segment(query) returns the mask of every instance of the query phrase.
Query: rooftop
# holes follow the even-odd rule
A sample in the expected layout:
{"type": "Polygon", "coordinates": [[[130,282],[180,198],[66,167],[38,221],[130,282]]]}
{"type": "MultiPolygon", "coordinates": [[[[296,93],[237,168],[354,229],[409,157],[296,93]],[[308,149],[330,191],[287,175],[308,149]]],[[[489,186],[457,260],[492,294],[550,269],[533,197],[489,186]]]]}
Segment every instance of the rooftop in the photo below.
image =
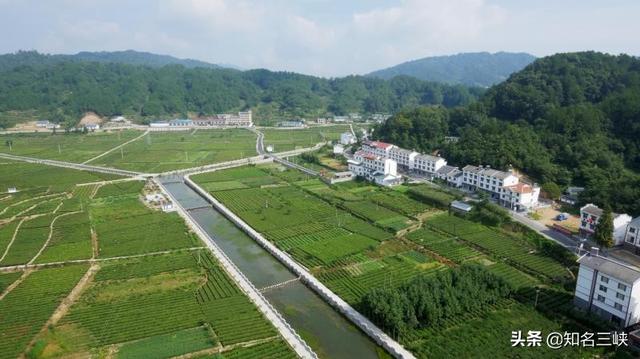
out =
{"type": "Polygon", "coordinates": [[[436,172],[440,174],[447,175],[451,174],[455,174],[457,170],[459,173],[459,169],[456,167],[447,165],[443,165],[445,166],[440,167],[436,172]]]}
{"type": "Polygon", "coordinates": [[[439,160],[443,158],[440,157],[426,154],[418,154],[420,155],[416,156],[416,159],[419,159],[428,161],[432,161],[434,162],[439,160]]]}
{"type": "Polygon", "coordinates": [[[630,226],[639,227],[640,227],[640,216],[635,218],[629,223],[630,226]]]}
{"type": "Polygon", "coordinates": [[[455,200],[457,201],[455,201],[451,202],[451,207],[458,209],[465,212],[470,212],[473,207],[473,206],[464,202],[455,200]]]}
{"type": "Polygon", "coordinates": [[[531,185],[524,183],[518,183],[518,184],[510,186],[505,186],[504,188],[516,193],[532,193],[533,189],[531,185]]]}
{"type": "Polygon", "coordinates": [[[392,147],[393,145],[388,143],[377,141],[368,141],[364,143],[370,147],[374,147],[387,150],[385,149],[392,147]]]}
{"type": "Polygon", "coordinates": [[[595,255],[590,254],[592,253],[587,253],[578,259],[577,261],[580,265],[584,265],[590,268],[613,277],[616,279],[629,284],[633,284],[640,279],[640,271],[636,268],[626,265],[608,258],[595,255]]]}
{"type": "Polygon", "coordinates": [[[603,212],[603,210],[597,206],[591,203],[589,203],[581,208],[581,212],[584,212],[593,215],[597,216],[601,216],[603,212]]]}
{"type": "Polygon", "coordinates": [[[463,167],[463,171],[468,172],[479,174],[500,179],[504,179],[514,174],[510,173],[512,172],[507,172],[494,169],[487,167],[468,165],[463,167]]]}

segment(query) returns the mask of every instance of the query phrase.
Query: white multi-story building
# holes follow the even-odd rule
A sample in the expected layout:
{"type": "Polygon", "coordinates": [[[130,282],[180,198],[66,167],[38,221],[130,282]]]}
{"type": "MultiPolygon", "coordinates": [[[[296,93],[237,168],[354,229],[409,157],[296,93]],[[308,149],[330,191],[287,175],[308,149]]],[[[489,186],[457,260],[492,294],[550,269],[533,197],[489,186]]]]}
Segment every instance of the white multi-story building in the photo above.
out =
{"type": "Polygon", "coordinates": [[[500,195],[500,204],[510,209],[518,211],[529,210],[536,206],[537,204],[540,191],[540,187],[531,185],[526,183],[519,182],[519,183],[509,186],[504,186],[500,195]]]}
{"type": "Polygon", "coordinates": [[[356,143],[357,141],[356,137],[350,132],[345,132],[340,135],[340,144],[344,145],[348,145],[356,143]]]}
{"type": "MultiPolygon", "coordinates": [[[[602,209],[591,203],[584,205],[580,210],[580,221],[579,232],[584,237],[590,237],[595,231],[599,221],[603,213],[602,209]]],[[[629,215],[612,213],[613,221],[613,233],[614,245],[619,245],[623,244],[628,225],[632,219],[629,215]]]]}
{"type": "Polygon", "coordinates": [[[436,172],[436,177],[446,181],[448,185],[455,187],[462,187],[462,182],[463,174],[461,170],[457,167],[450,166],[446,165],[442,165],[436,172]]]}
{"type": "Polygon", "coordinates": [[[621,327],[626,327],[640,322],[640,271],[635,268],[596,254],[588,253],[576,260],[580,265],[575,291],[574,302],[578,307],[595,314],[621,327]]]}
{"type": "Polygon", "coordinates": [[[388,143],[377,141],[364,141],[362,145],[361,150],[365,153],[372,154],[372,155],[386,158],[390,158],[390,151],[397,146],[388,143]]]}
{"type": "Polygon", "coordinates": [[[398,184],[401,182],[401,176],[398,175],[397,170],[397,164],[394,160],[380,156],[379,156],[360,150],[355,153],[353,159],[348,161],[348,168],[353,174],[374,182],[381,185],[388,186],[398,184]]]}
{"type": "Polygon", "coordinates": [[[626,228],[624,239],[624,245],[626,249],[633,250],[636,254],[640,254],[640,217],[637,217],[629,222],[626,228]]]}
{"type": "Polygon", "coordinates": [[[237,115],[231,114],[218,114],[211,116],[199,118],[193,120],[193,124],[197,126],[201,126],[230,127],[249,127],[253,126],[252,117],[252,111],[245,111],[243,112],[238,112],[237,115]]]}
{"type": "Polygon", "coordinates": [[[409,170],[413,168],[415,159],[420,153],[413,151],[394,146],[389,150],[389,158],[397,162],[398,165],[405,169],[409,170]]]}
{"type": "Polygon", "coordinates": [[[431,174],[433,175],[437,173],[437,171],[447,164],[446,160],[442,157],[429,155],[425,154],[420,154],[415,157],[413,165],[411,169],[415,171],[431,174]]]}

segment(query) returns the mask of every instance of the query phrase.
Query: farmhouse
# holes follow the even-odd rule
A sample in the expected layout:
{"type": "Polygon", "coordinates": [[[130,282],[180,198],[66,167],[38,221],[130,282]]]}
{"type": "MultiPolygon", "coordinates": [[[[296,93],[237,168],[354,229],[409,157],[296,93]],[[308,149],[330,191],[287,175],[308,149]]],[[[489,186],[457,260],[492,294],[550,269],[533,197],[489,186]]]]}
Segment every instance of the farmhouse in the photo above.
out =
{"type": "MultiPolygon", "coordinates": [[[[602,209],[591,203],[584,205],[580,210],[580,217],[579,234],[585,238],[592,236],[603,213],[602,209]]],[[[614,245],[619,245],[623,244],[628,225],[632,219],[629,215],[612,213],[614,230],[613,231],[614,245]]]]}
{"type": "Polygon", "coordinates": [[[342,155],[344,152],[344,146],[341,144],[335,144],[333,147],[333,154],[336,155],[342,155]]]}
{"type": "Polygon", "coordinates": [[[463,174],[458,167],[451,166],[445,165],[441,167],[436,171],[436,177],[445,181],[449,185],[454,187],[458,187],[462,186],[462,178],[463,174]]]}
{"type": "Polygon", "coordinates": [[[381,157],[388,158],[392,157],[390,155],[391,148],[397,147],[393,145],[388,143],[377,141],[364,141],[362,145],[361,150],[365,153],[381,157]]]}
{"type": "Polygon", "coordinates": [[[354,159],[348,161],[348,168],[354,175],[359,176],[383,186],[389,186],[401,183],[401,177],[397,173],[397,164],[394,160],[384,157],[371,154],[361,150],[354,153],[354,159]]]}
{"type": "Polygon", "coordinates": [[[451,210],[454,211],[464,214],[469,213],[473,208],[473,206],[461,201],[452,201],[450,205],[451,210]]]}
{"type": "Polygon", "coordinates": [[[7,193],[15,193],[17,192],[17,188],[15,187],[9,187],[7,191],[7,193]]]}
{"type": "Polygon", "coordinates": [[[95,131],[101,128],[99,124],[87,124],[83,127],[90,131],[95,131]]]}
{"type": "Polygon", "coordinates": [[[533,209],[537,203],[540,191],[540,187],[520,182],[514,185],[504,187],[500,197],[499,203],[504,206],[513,210],[520,211],[533,209]]]}
{"type": "Polygon", "coordinates": [[[290,127],[299,128],[306,127],[303,120],[288,120],[286,121],[282,121],[278,123],[278,126],[281,127],[290,127]]]}
{"type": "Polygon", "coordinates": [[[428,174],[432,176],[439,170],[447,163],[445,159],[441,157],[424,154],[420,154],[415,157],[413,166],[410,168],[416,171],[428,174]]]}
{"type": "Polygon", "coordinates": [[[150,127],[155,128],[160,128],[169,127],[169,122],[165,121],[154,121],[150,123],[150,127]]]}
{"type": "Polygon", "coordinates": [[[40,128],[45,128],[51,123],[47,120],[39,120],[37,121],[36,122],[36,126],[40,128]]]}
{"type": "Polygon", "coordinates": [[[353,134],[349,132],[345,132],[340,135],[340,144],[344,145],[348,145],[353,144],[357,142],[357,140],[353,134]]]}
{"type": "Polygon", "coordinates": [[[638,323],[640,319],[640,271],[635,268],[598,255],[597,250],[592,253],[586,253],[577,260],[580,265],[575,291],[574,302],[576,306],[601,317],[621,327],[626,327],[638,323]]]}
{"type": "Polygon", "coordinates": [[[344,171],[342,172],[337,172],[333,174],[329,181],[332,184],[349,181],[353,180],[353,173],[350,171],[344,171]]]}
{"type": "Polygon", "coordinates": [[[389,157],[395,161],[396,161],[398,165],[407,170],[409,170],[414,167],[414,162],[416,157],[420,153],[413,151],[394,146],[389,149],[389,157]]]}

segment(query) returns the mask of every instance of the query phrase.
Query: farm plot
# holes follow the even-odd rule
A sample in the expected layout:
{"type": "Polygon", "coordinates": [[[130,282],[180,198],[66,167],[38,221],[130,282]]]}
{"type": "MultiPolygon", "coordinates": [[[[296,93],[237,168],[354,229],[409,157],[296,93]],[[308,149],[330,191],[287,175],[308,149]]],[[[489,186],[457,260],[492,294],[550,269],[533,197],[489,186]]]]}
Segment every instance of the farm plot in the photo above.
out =
{"type": "Polygon", "coordinates": [[[0,147],[0,152],[10,153],[9,154],[33,157],[47,159],[61,160],[71,162],[82,162],[90,159],[140,135],[140,131],[123,131],[119,132],[98,132],[86,134],[74,133],[54,134],[46,133],[39,133],[0,135],[0,139],[3,143],[8,140],[13,142],[11,151],[7,146],[0,147]]]}
{"type": "Polygon", "coordinates": [[[268,128],[262,129],[264,136],[264,142],[265,146],[273,146],[275,152],[282,152],[300,148],[311,147],[321,142],[332,141],[340,138],[340,134],[350,130],[348,125],[337,125],[335,126],[328,126],[300,129],[282,129],[268,128]]]}
{"type": "Polygon", "coordinates": [[[113,200],[94,203],[90,209],[99,244],[99,257],[108,257],[137,254],[190,247],[196,243],[195,238],[190,234],[181,218],[175,213],[169,214],[153,211],[147,208],[136,198],[120,197],[115,199],[109,197],[113,200]],[[144,231],[139,230],[144,227],[144,231]]]}
{"type": "Polygon", "coordinates": [[[84,259],[92,257],[92,248],[89,218],[87,212],[81,212],[58,218],[54,224],[51,240],[37,259],[35,263],[41,263],[62,261],[74,259],[84,259]]]}
{"type": "Polygon", "coordinates": [[[465,244],[453,239],[440,234],[427,228],[422,228],[407,235],[407,238],[433,251],[440,255],[457,263],[462,263],[468,260],[480,257],[481,253],[465,244]]]}
{"type": "Polygon", "coordinates": [[[371,239],[361,235],[348,233],[350,234],[339,237],[330,237],[318,240],[298,247],[302,250],[319,259],[326,264],[330,264],[334,261],[342,257],[374,248],[379,243],[371,239]]]}
{"type": "Polygon", "coordinates": [[[12,273],[0,273],[0,293],[1,293],[14,282],[22,275],[22,272],[14,272],[12,273]]]}
{"type": "Polygon", "coordinates": [[[365,218],[385,228],[395,231],[399,231],[411,225],[412,221],[407,217],[371,201],[365,201],[351,202],[345,202],[343,206],[353,213],[357,215],[365,218]]]}
{"type": "Polygon", "coordinates": [[[410,198],[403,193],[397,191],[385,190],[380,190],[372,192],[366,193],[361,193],[361,195],[370,201],[390,209],[396,212],[409,216],[415,216],[430,209],[431,207],[423,203],[410,198]]]}
{"type": "Polygon", "coordinates": [[[535,249],[523,241],[506,235],[479,224],[462,219],[451,215],[443,214],[432,217],[428,222],[428,225],[455,235],[466,242],[476,245],[499,257],[504,258],[516,265],[551,278],[562,277],[568,276],[565,268],[558,262],[548,257],[535,253],[535,249]]]}
{"type": "Polygon", "coordinates": [[[275,359],[294,359],[298,357],[292,352],[284,341],[280,340],[273,340],[268,342],[250,346],[242,347],[221,353],[215,358],[226,359],[260,359],[264,358],[275,359]]]}
{"type": "Polygon", "coordinates": [[[62,300],[78,282],[87,269],[83,264],[51,269],[45,269],[32,273],[0,302],[0,358],[16,358],[24,351],[25,347],[40,330],[62,300]]]}
{"type": "Polygon", "coordinates": [[[98,165],[136,171],[157,172],[200,166],[213,163],[227,161],[255,155],[256,134],[244,129],[207,129],[192,133],[180,131],[174,132],[151,132],[142,138],[124,146],[121,151],[115,151],[96,160],[93,164],[98,165]]]}
{"type": "Polygon", "coordinates": [[[225,346],[257,339],[277,338],[278,333],[234,283],[208,253],[195,253],[180,252],[164,255],[122,260],[105,263],[96,275],[93,283],[73,305],[69,312],[53,330],[59,336],[45,335],[43,340],[54,346],[60,342],[74,340],[74,353],[116,344],[124,343],[118,353],[118,357],[136,357],[141,353],[153,353],[155,357],[168,357],[185,354],[219,345],[225,346]]]}
{"type": "Polygon", "coordinates": [[[26,264],[31,260],[44,245],[49,235],[50,229],[50,223],[56,215],[45,215],[25,221],[21,225],[13,241],[6,247],[4,257],[0,260],[0,264],[5,265],[9,265],[26,264]]]}

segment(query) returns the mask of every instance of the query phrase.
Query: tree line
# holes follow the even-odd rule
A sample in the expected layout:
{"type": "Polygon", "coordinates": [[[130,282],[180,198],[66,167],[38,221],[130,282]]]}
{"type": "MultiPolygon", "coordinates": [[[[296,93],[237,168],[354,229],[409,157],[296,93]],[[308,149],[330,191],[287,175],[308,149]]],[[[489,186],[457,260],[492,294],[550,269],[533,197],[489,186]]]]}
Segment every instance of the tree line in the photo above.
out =
{"type": "MultiPolygon", "coordinates": [[[[37,110],[44,118],[59,122],[66,120],[77,121],[79,115],[90,110],[104,116],[123,115],[146,120],[164,116],[185,116],[189,114],[210,114],[254,108],[259,116],[300,117],[324,116],[328,114],[345,115],[353,112],[364,113],[393,113],[402,108],[436,104],[451,107],[465,105],[475,100],[485,90],[421,81],[407,76],[386,80],[357,76],[328,79],[286,72],[274,72],[266,70],[239,71],[230,69],[200,68],[187,68],[181,65],[169,65],[161,67],[139,66],[125,64],[78,61],[46,61],[31,53],[20,53],[11,57],[0,57],[0,79],[0,112],[37,110]],[[25,65],[2,66],[2,61],[17,62],[16,55],[25,57],[25,65]]],[[[0,127],[7,127],[13,124],[5,117],[1,117],[0,127]]]]}

